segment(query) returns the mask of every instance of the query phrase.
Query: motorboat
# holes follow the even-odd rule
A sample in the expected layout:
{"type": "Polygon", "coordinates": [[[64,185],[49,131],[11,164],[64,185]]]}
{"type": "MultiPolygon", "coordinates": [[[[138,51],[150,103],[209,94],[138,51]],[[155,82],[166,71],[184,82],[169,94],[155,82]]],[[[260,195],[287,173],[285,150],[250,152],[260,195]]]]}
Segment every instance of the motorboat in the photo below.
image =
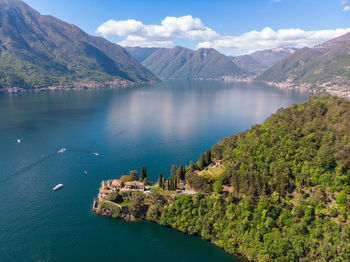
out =
{"type": "Polygon", "coordinates": [[[93,153],[95,156],[99,156],[99,154],[95,152],[93,153]]]}
{"type": "Polygon", "coordinates": [[[21,143],[21,139],[17,139],[17,143],[20,144],[21,143]]]}
{"type": "Polygon", "coordinates": [[[66,151],[66,148],[63,148],[56,153],[62,153],[66,151]]]}
{"type": "Polygon", "coordinates": [[[53,189],[55,191],[60,189],[65,185],[61,184],[56,185],[53,189]]]}

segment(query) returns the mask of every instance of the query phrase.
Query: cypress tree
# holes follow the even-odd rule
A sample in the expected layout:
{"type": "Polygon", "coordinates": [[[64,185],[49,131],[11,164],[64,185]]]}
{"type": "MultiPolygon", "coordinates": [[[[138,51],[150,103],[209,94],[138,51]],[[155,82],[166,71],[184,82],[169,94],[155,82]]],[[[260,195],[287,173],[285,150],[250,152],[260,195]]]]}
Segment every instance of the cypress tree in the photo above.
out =
{"type": "Polygon", "coordinates": [[[141,173],[141,181],[143,181],[146,177],[147,179],[146,168],[145,166],[144,166],[142,166],[141,173]]]}
{"type": "Polygon", "coordinates": [[[185,171],[182,163],[180,166],[181,173],[180,171],[180,179],[183,181],[185,178],[185,171]]]}
{"type": "Polygon", "coordinates": [[[161,172],[159,175],[158,183],[160,188],[163,188],[163,177],[161,172]]]}
{"type": "Polygon", "coordinates": [[[165,179],[166,178],[162,177],[162,188],[164,191],[165,187],[165,179]]]}
{"type": "Polygon", "coordinates": [[[176,177],[179,179],[181,179],[182,173],[181,172],[181,168],[179,167],[176,171],[176,177]]]}
{"type": "Polygon", "coordinates": [[[171,177],[176,173],[177,169],[176,165],[172,165],[170,172],[171,177]]]}

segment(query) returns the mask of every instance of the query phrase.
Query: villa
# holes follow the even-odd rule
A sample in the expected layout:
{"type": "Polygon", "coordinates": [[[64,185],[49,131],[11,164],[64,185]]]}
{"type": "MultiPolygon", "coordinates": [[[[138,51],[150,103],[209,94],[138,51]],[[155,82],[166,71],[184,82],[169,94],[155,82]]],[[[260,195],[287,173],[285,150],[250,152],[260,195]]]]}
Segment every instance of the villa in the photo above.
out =
{"type": "Polygon", "coordinates": [[[106,186],[104,186],[102,185],[99,190],[99,192],[98,196],[99,200],[103,199],[104,198],[111,192],[112,192],[112,189],[110,187],[106,186]]]}
{"type": "Polygon", "coordinates": [[[113,179],[111,185],[112,189],[116,190],[118,189],[122,189],[124,186],[124,184],[122,180],[120,179],[113,179]]]}
{"type": "Polygon", "coordinates": [[[124,190],[143,191],[145,190],[145,186],[144,182],[136,181],[129,181],[131,182],[126,182],[125,185],[124,190]]]}

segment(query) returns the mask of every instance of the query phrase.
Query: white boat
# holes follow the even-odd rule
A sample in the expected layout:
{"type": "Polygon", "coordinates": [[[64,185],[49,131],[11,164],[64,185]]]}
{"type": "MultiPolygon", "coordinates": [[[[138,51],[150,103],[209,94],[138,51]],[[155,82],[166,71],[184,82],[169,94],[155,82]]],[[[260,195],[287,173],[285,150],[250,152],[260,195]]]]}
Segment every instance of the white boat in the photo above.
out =
{"type": "Polygon", "coordinates": [[[99,156],[99,154],[95,152],[96,153],[92,153],[96,156],[99,156]]]}
{"type": "Polygon", "coordinates": [[[21,143],[21,139],[17,139],[17,143],[20,144],[21,143]]]}
{"type": "Polygon", "coordinates": [[[63,184],[60,184],[56,185],[53,189],[54,191],[58,190],[64,186],[63,184]]]}
{"type": "Polygon", "coordinates": [[[66,148],[63,148],[56,153],[62,153],[66,151],[66,148]]]}

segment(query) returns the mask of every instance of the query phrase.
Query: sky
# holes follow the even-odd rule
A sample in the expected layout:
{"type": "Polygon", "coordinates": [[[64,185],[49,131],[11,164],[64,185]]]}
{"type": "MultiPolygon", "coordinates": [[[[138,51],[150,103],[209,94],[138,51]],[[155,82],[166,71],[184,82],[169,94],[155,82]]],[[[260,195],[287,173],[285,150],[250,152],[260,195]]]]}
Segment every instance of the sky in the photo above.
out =
{"type": "Polygon", "coordinates": [[[236,55],[248,53],[258,50],[273,48],[284,46],[301,48],[306,46],[310,47],[346,33],[350,31],[350,0],[207,0],[97,0],[23,0],[41,13],[55,16],[69,23],[76,25],[91,35],[101,36],[123,46],[164,47],[172,47],[179,45],[193,49],[202,48],[214,48],[228,55],[236,55]]]}

